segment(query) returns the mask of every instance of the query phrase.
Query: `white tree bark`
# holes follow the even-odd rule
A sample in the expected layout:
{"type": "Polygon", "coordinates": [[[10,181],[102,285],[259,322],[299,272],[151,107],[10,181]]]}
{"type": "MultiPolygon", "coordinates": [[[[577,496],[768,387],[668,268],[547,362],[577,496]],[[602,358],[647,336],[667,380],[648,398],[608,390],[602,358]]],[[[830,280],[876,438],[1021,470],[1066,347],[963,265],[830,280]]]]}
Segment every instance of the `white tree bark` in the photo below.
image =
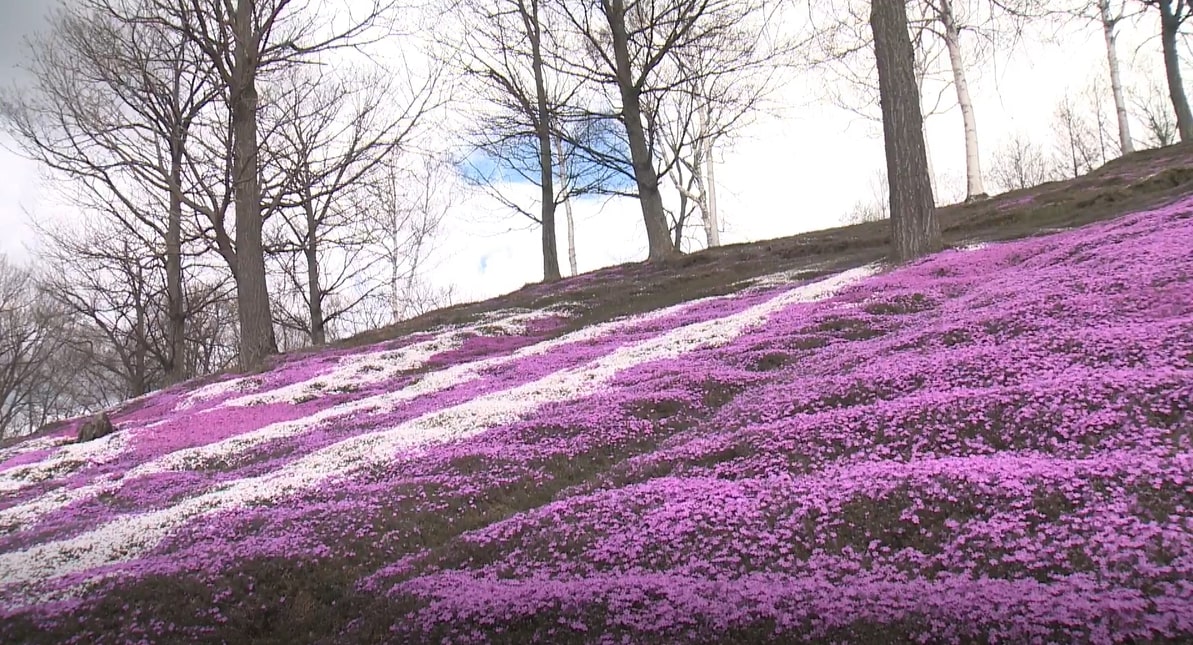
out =
{"type": "Polygon", "coordinates": [[[719,222],[716,202],[715,165],[712,155],[713,142],[707,139],[703,158],[707,174],[702,191],[705,196],[703,202],[704,208],[702,212],[708,248],[720,246],[719,229],[719,222]]]}
{"type": "Polygon", "coordinates": [[[1110,8],[1110,0],[1099,0],[1099,10],[1106,44],[1108,64],[1112,90],[1117,116],[1121,151],[1124,155],[1135,151],[1129,127],[1128,113],[1124,94],[1116,48],[1116,28],[1118,19],[1111,16],[1110,8]]]}
{"type": "MultiPolygon", "coordinates": [[[[578,270],[575,239],[574,217],[570,197],[566,197],[563,202],[566,217],[568,254],[571,276],[578,276],[578,270]]],[[[568,191],[568,179],[567,168],[562,139],[556,137],[556,154],[559,167],[559,191],[568,191]]]]}
{"type": "Polygon", "coordinates": [[[976,120],[964,68],[960,45],[960,33],[952,9],[951,0],[941,0],[939,16],[944,32],[944,38],[951,65],[958,102],[962,113],[965,136],[967,188],[967,201],[987,196],[983,184],[978,144],[976,120]]]}
{"type": "Polygon", "coordinates": [[[564,201],[565,216],[567,227],[567,233],[568,255],[570,270],[572,276],[578,275],[577,255],[576,252],[574,219],[573,210],[570,199],[564,201]]]}

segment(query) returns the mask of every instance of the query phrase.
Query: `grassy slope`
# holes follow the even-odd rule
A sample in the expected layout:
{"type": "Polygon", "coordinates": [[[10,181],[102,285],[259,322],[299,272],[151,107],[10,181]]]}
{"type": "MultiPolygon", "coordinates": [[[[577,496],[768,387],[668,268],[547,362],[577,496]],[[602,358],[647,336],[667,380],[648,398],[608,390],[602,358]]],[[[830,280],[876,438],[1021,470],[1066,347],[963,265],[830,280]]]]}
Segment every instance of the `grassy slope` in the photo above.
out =
{"type": "MultiPolygon", "coordinates": [[[[0,459],[0,477],[16,483],[0,496],[0,574],[77,571],[78,578],[0,580],[0,598],[16,605],[39,593],[39,603],[7,613],[0,640],[115,642],[143,633],[152,640],[309,641],[538,640],[588,642],[602,637],[718,642],[793,638],[872,640],[948,633],[963,640],[1047,638],[1163,641],[1193,634],[1190,507],[1190,370],[1193,366],[1189,205],[1075,232],[967,253],[947,253],[847,288],[826,302],[798,304],[790,286],[744,289],[743,280],[785,270],[803,282],[881,258],[884,227],[865,225],[696,254],[671,267],[622,266],[549,287],[532,286],[497,301],[458,307],[352,340],[330,354],[288,357],[275,370],[195,397],[180,387],[116,416],[128,436],[84,453],[56,447],[51,434],[38,451],[10,445],[0,459]],[[690,299],[736,294],[617,324],[575,340],[561,334],[690,299]],[[91,579],[127,550],[134,556],[80,600],[57,599],[57,591],[91,579]],[[236,450],[202,451],[254,428],[283,429],[236,450]],[[494,310],[552,308],[545,314],[494,316],[494,310]],[[443,323],[477,323],[448,333],[421,332],[443,323]],[[314,424],[309,416],[329,410],[352,411],[314,424]],[[453,441],[409,447],[412,435],[453,441]],[[298,381],[306,386],[273,396],[261,393],[298,381]],[[774,297],[792,298],[788,306],[766,310],[774,297]],[[355,358],[351,348],[382,341],[355,358]],[[227,405],[246,392],[251,406],[227,405]]],[[[1096,221],[1192,192],[1189,152],[1176,147],[1115,163],[1092,176],[945,212],[946,231],[952,243],[1005,239],[1096,221]]]]}
{"type": "MultiPolygon", "coordinates": [[[[533,285],[489,301],[452,306],[396,325],[366,332],[339,344],[349,346],[371,343],[442,324],[467,322],[486,311],[507,307],[540,307],[559,302],[582,302],[589,306],[571,324],[580,326],[622,315],[633,314],[697,298],[728,293],[740,288],[743,281],[782,271],[806,275],[819,275],[884,258],[889,244],[888,222],[880,221],[752,243],[730,245],[686,255],[668,267],[636,263],[607,268],[564,281],[560,287],[533,285]]],[[[1162,203],[1193,191],[1193,145],[1182,144],[1120,158],[1081,178],[1006,193],[984,202],[948,206],[939,211],[946,244],[956,245],[1014,239],[1083,225],[1162,203]]],[[[774,216],[799,218],[799,211],[774,216]]]]}

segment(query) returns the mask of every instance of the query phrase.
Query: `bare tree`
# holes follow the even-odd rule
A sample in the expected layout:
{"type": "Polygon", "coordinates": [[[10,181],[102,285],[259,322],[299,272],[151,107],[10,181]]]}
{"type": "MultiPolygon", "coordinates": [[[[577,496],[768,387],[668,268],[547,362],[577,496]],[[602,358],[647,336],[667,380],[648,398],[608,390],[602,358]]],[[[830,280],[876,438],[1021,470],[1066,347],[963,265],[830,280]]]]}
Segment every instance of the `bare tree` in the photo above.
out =
{"type": "Polygon", "coordinates": [[[125,396],[121,382],[114,387],[110,376],[97,369],[96,352],[106,352],[107,346],[95,329],[80,324],[45,291],[35,271],[11,263],[0,255],[0,437],[31,432],[56,419],[96,411],[109,406],[125,396]]]}
{"type": "Polygon", "coordinates": [[[207,213],[218,247],[231,266],[236,280],[242,369],[260,364],[267,355],[277,352],[264,258],[262,193],[259,136],[259,83],[275,71],[306,62],[315,62],[332,52],[364,49],[390,33],[390,16],[395,3],[389,0],[368,0],[353,7],[346,15],[334,7],[296,0],[185,0],[179,2],[144,0],[147,6],[140,19],[162,25],[183,35],[203,53],[207,64],[219,82],[227,102],[229,131],[226,157],[231,160],[228,182],[232,187],[235,222],[235,245],[231,243],[222,211],[215,209],[207,213]]]}
{"type": "Polygon", "coordinates": [[[314,71],[296,70],[277,87],[279,95],[266,118],[276,124],[263,150],[282,177],[283,195],[277,202],[284,237],[273,242],[269,251],[280,259],[289,286],[301,293],[304,316],[281,316],[280,320],[308,332],[311,344],[320,345],[327,341],[326,326],[341,317],[370,295],[370,290],[354,278],[368,272],[366,248],[369,242],[366,212],[361,203],[367,194],[361,187],[391,157],[398,154],[402,145],[428,112],[433,80],[415,88],[411,97],[399,97],[386,76],[374,74],[333,73],[320,69],[314,71]],[[359,288],[349,295],[346,287],[355,280],[359,288]],[[330,306],[333,298],[338,300],[338,306],[330,306]]]}
{"type": "Polygon", "coordinates": [[[603,0],[598,3],[567,1],[557,5],[569,27],[569,50],[587,52],[587,56],[557,57],[560,70],[600,90],[586,105],[579,106],[578,116],[591,119],[616,119],[623,131],[622,145],[603,149],[581,146],[586,154],[624,173],[634,183],[644,218],[650,261],[662,261],[678,253],[670,233],[659,182],[670,173],[670,166],[660,162],[661,135],[656,126],[664,116],[667,94],[691,92],[692,84],[724,88],[731,78],[744,82],[760,70],[771,68],[778,63],[787,47],[770,32],[771,8],[761,0],[641,0],[637,1],[603,0]]]}
{"type": "Polygon", "coordinates": [[[999,191],[1008,191],[1032,187],[1060,178],[1061,174],[1055,163],[1040,145],[1020,134],[1016,134],[999,146],[994,155],[990,173],[993,183],[999,191]]]}
{"type": "Polygon", "coordinates": [[[364,205],[370,232],[369,251],[383,270],[384,299],[389,317],[374,322],[389,324],[450,303],[452,293],[430,286],[425,279],[428,258],[434,249],[435,238],[448,212],[457,202],[460,191],[454,181],[455,175],[447,164],[429,155],[404,166],[392,162],[386,163],[367,183],[368,198],[364,205]]]}
{"type": "MultiPolygon", "coordinates": [[[[720,223],[716,207],[714,147],[732,138],[764,108],[768,92],[775,86],[777,67],[768,64],[740,70],[732,75],[707,74],[703,70],[715,68],[724,54],[719,46],[704,49],[679,51],[672,58],[682,81],[670,91],[656,92],[644,104],[647,129],[653,141],[657,167],[667,170],[666,174],[679,195],[679,208],[671,212],[670,221],[675,245],[681,250],[684,225],[692,211],[698,213],[707,247],[719,246],[720,223]]],[[[781,65],[782,52],[776,50],[772,65],[781,65]]]]}
{"type": "Polygon", "coordinates": [[[1176,116],[1177,127],[1181,142],[1193,140],[1193,116],[1182,80],[1178,42],[1182,25],[1193,13],[1193,0],[1137,0],[1145,7],[1153,10],[1159,14],[1161,28],[1161,42],[1170,99],[1176,116]]]}
{"type": "Polygon", "coordinates": [[[106,226],[100,217],[78,222],[51,221],[37,224],[40,235],[38,285],[43,297],[69,320],[70,333],[65,343],[86,396],[74,397],[90,405],[100,405],[147,393],[165,384],[167,372],[176,360],[184,366],[180,378],[188,378],[228,368],[230,359],[235,358],[235,325],[230,331],[228,315],[235,313],[230,280],[217,266],[206,266],[200,262],[191,263],[187,283],[183,354],[174,356],[166,331],[169,312],[164,248],[149,229],[131,230],[106,226]]]}
{"type": "Polygon", "coordinates": [[[43,249],[40,260],[44,271],[40,280],[43,291],[73,318],[94,333],[72,343],[88,356],[122,398],[142,395],[162,385],[167,357],[161,322],[165,301],[164,266],[162,255],[148,244],[148,235],[137,236],[124,229],[114,229],[99,223],[79,223],[66,226],[51,223],[39,225],[43,249]]]}
{"type": "Polygon", "coordinates": [[[38,296],[34,282],[28,270],[10,263],[5,256],[0,255],[0,437],[36,428],[45,416],[44,411],[52,405],[52,401],[40,400],[38,395],[48,390],[46,381],[50,376],[45,370],[49,362],[60,350],[64,337],[59,331],[59,317],[38,296]]]}
{"type": "Polygon", "coordinates": [[[885,168],[875,173],[870,182],[870,198],[857,200],[843,219],[843,224],[850,225],[884,220],[890,217],[889,185],[887,172],[885,168]]]}
{"type": "Polygon", "coordinates": [[[198,305],[188,313],[186,335],[186,372],[188,377],[223,372],[236,366],[239,349],[238,325],[234,285],[226,278],[210,270],[202,276],[194,277],[187,283],[187,302],[198,305]]]}
{"type": "MultiPolygon", "coordinates": [[[[561,279],[556,234],[556,213],[558,206],[607,183],[610,172],[594,165],[579,167],[579,159],[568,151],[572,144],[561,133],[569,125],[562,123],[563,108],[583,91],[580,82],[557,72],[548,60],[564,48],[557,42],[558,28],[550,22],[554,16],[541,0],[468,0],[461,4],[462,25],[457,38],[447,43],[464,74],[475,125],[468,133],[469,145],[480,158],[465,173],[506,206],[533,221],[540,229],[544,281],[561,279]],[[516,184],[525,182],[538,187],[537,207],[526,207],[504,189],[511,180],[516,184]]],[[[574,138],[595,133],[594,129],[573,129],[574,138]]]]}
{"type": "Polygon", "coordinates": [[[1149,80],[1144,89],[1131,92],[1131,100],[1144,125],[1145,138],[1144,145],[1149,148],[1163,147],[1176,143],[1178,135],[1176,122],[1172,109],[1172,104],[1164,94],[1164,89],[1153,81],[1149,80]]]}
{"type": "Polygon", "coordinates": [[[942,243],[928,173],[919,96],[914,67],[914,53],[908,30],[906,6],[903,0],[873,0],[870,20],[873,36],[879,81],[889,184],[893,255],[897,261],[910,260],[939,249],[942,243]]]}
{"type": "Polygon", "coordinates": [[[200,53],[179,34],[135,18],[142,7],[137,1],[81,0],[67,4],[55,16],[51,30],[31,43],[30,75],[33,87],[13,88],[0,103],[0,112],[26,154],[58,172],[82,190],[71,193],[80,206],[112,216],[116,224],[128,230],[149,229],[165,245],[168,311],[165,333],[169,339],[168,382],[181,380],[186,307],[183,290],[183,247],[187,234],[184,230],[183,203],[186,154],[197,118],[219,97],[218,89],[204,70],[200,53]]]}
{"type": "MultiPolygon", "coordinates": [[[[821,5],[811,1],[809,10],[814,18],[825,12],[834,17],[826,24],[813,19],[809,53],[810,65],[830,77],[822,86],[830,103],[876,125],[880,137],[882,118],[873,49],[872,33],[869,25],[868,4],[853,2],[843,4],[843,11],[820,12],[821,5]]],[[[915,58],[915,72],[921,100],[921,112],[926,129],[930,117],[945,113],[953,107],[946,99],[952,84],[951,75],[942,75],[940,60],[945,53],[936,40],[914,23],[910,25],[915,58]]],[[[936,174],[930,149],[926,148],[930,180],[935,196],[937,185],[936,174]]]]}
{"type": "Polygon", "coordinates": [[[1054,117],[1056,138],[1056,149],[1060,159],[1057,166],[1064,168],[1067,175],[1073,177],[1085,174],[1118,156],[1117,140],[1110,132],[1111,120],[1102,105],[1102,98],[1105,94],[1096,81],[1075,98],[1067,92],[1056,108],[1054,117]]]}

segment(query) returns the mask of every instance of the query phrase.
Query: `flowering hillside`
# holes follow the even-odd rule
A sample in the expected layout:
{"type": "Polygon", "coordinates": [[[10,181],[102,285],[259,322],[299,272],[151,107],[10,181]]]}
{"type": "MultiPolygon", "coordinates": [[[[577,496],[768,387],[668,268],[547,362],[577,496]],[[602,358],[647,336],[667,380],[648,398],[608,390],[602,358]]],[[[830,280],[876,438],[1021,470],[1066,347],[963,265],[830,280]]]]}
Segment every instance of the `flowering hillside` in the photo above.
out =
{"type": "Polygon", "coordinates": [[[576,329],[568,322],[586,303],[496,312],[473,324],[444,327],[368,347],[295,357],[268,373],[153,394],[112,418],[120,431],[91,443],[71,444],[74,427],[0,451],[0,642],[694,642],[1181,642],[1193,636],[1193,197],[1168,206],[1053,235],[941,253],[900,269],[869,264],[806,282],[760,279],[731,293],[576,329]]]}

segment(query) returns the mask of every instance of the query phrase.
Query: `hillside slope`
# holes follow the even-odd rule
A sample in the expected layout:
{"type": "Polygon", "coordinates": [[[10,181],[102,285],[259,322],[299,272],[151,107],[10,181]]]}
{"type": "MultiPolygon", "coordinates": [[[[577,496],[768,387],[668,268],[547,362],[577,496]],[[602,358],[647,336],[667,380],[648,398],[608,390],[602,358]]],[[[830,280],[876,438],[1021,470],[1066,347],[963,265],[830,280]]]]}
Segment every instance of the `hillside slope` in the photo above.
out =
{"type": "MultiPolygon", "coordinates": [[[[113,416],[121,431],[91,443],[70,444],[74,426],[0,447],[0,642],[771,642],[982,641],[1185,642],[1193,630],[1193,196],[1106,221],[1030,239],[953,249],[897,269],[876,262],[878,245],[853,244],[778,274],[735,275],[697,288],[720,294],[661,306],[667,281],[630,266],[512,295],[502,309],[460,308],[457,323],[283,359],[272,371],[219,379],[148,396],[113,416]],[[592,289],[611,286],[641,288],[624,306],[592,299],[592,289]]],[[[1074,211],[1076,220],[1106,216],[1096,200],[1074,211]]]]}

